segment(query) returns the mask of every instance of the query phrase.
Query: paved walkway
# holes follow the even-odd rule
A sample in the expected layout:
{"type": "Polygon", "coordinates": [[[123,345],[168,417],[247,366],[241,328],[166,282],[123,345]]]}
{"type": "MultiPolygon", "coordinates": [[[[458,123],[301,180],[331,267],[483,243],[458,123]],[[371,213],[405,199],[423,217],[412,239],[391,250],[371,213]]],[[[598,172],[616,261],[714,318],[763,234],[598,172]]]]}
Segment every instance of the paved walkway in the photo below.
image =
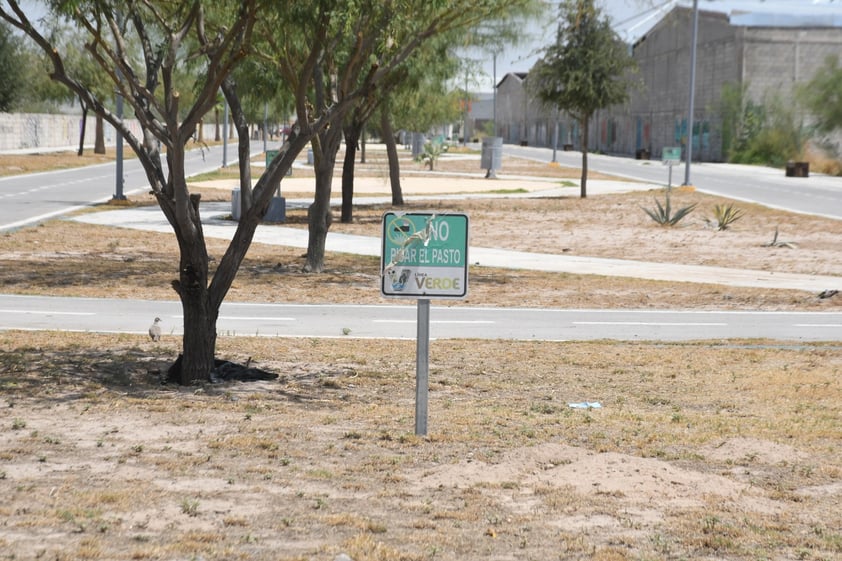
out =
{"type": "MultiPolygon", "coordinates": [[[[816,293],[831,289],[842,290],[842,277],[823,276],[713,267],[524,252],[471,246],[469,250],[470,264],[478,266],[624,277],[676,282],[688,282],[747,287],[802,290],[816,293]]],[[[427,174],[423,177],[403,176],[402,183],[406,200],[415,200],[498,196],[541,197],[578,194],[578,187],[559,187],[559,179],[501,176],[493,182],[493,189],[506,195],[489,193],[491,184],[479,174],[452,175],[431,177],[427,174]]],[[[80,222],[170,233],[171,229],[159,208],[149,207],[85,213],[72,218],[80,222]]],[[[261,225],[253,240],[258,243],[280,245],[307,249],[308,237],[307,230],[279,225],[261,225]]],[[[224,219],[232,211],[229,203],[208,203],[203,205],[204,231],[205,236],[231,240],[237,223],[224,219]]],[[[380,238],[332,233],[327,236],[326,251],[380,256],[380,238]]],[[[389,202],[388,179],[375,177],[355,179],[355,204],[389,202]]],[[[658,189],[664,186],[633,182],[588,180],[589,196],[638,190],[658,189]]],[[[313,178],[284,178],[282,189],[291,192],[305,192],[313,189],[313,178]]],[[[237,182],[210,182],[209,187],[229,189],[237,182]]],[[[288,200],[287,206],[308,205],[312,200],[288,200]]]]}

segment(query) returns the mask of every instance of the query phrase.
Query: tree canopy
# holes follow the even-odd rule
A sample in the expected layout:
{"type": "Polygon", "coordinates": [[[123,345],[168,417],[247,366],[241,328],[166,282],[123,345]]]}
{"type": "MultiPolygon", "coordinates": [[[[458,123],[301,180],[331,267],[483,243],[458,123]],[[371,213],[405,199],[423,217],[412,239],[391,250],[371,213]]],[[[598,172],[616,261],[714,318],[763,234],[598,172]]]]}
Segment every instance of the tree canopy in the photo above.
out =
{"type": "Polygon", "coordinates": [[[4,23],[0,22],[0,74],[3,78],[0,82],[0,112],[10,112],[18,100],[21,89],[22,68],[25,68],[21,54],[21,42],[18,36],[13,34],[10,27],[4,23]]]}
{"type": "MultiPolygon", "coordinates": [[[[379,89],[396,78],[397,69],[425,42],[438,34],[470,27],[534,0],[317,0],[310,2],[270,2],[266,0],[44,0],[50,11],[66,18],[84,33],[87,53],[104,72],[112,91],[119,92],[133,111],[142,131],[138,136],[108,105],[87,77],[67,63],[66,51],[33,24],[29,10],[18,0],[0,1],[0,18],[33,39],[50,62],[50,77],[70,90],[120,132],[144,167],[150,188],[174,232],[180,250],[177,277],[171,284],[181,300],[184,318],[183,356],[176,362],[175,379],[182,383],[208,378],[215,364],[216,326],[219,310],[279,183],[303,148],[312,141],[316,153],[335,159],[342,122],[357,104],[377,94],[379,89]],[[235,233],[223,256],[211,267],[200,214],[200,194],[191,193],[185,177],[185,151],[203,117],[217,106],[220,88],[229,104],[239,131],[240,181],[245,203],[235,233]],[[263,71],[279,75],[291,90],[297,121],[282,147],[252,189],[249,165],[249,137],[241,128],[246,119],[243,96],[247,74],[236,72],[248,60],[257,60],[263,71]]],[[[320,182],[310,212],[311,242],[307,258],[312,270],[320,270],[330,218],[330,183],[320,182]]]]}
{"type": "Polygon", "coordinates": [[[816,119],[815,124],[819,132],[828,133],[842,128],[842,69],[838,55],[832,55],[827,58],[811,80],[801,87],[798,94],[807,108],[816,119]]]}

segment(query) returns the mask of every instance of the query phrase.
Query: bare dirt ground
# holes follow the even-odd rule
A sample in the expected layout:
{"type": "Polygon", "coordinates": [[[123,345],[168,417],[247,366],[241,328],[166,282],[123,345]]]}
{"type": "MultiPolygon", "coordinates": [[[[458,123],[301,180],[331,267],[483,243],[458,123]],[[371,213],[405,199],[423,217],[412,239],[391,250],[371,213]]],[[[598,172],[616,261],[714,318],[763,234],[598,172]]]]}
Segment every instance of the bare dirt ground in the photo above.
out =
{"type": "MultiPolygon", "coordinates": [[[[219,337],[218,355],[279,373],[273,382],[161,386],[162,374],[179,350],[180,341],[166,335],[160,344],[138,336],[80,333],[0,332],[0,543],[0,560],[77,559],[333,560],[342,552],[356,561],[591,559],[603,561],[651,559],[842,560],[842,451],[842,349],[837,345],[790,345],[767,341],[703,342],[689,344],[433,341],[431,351],[429,436],[414,435],[414,341],[219,337]],[[572,408],[579,402],[600,403],[600,408],[572,408]]],[[[726,232],[711,231],[700,217],[717,199],[681,192],[680,203],[700,202],[683,229],[660,229],[639,210],[660,192],[578,199],[574,196],[537,202],[519,199],[463,203],[471,216],[473,244],[536,250],[536,235],[578,254],[840,274],[838,254],[839,224],[743,205],[747,215],[726,232]],[[796,247],[765,247],[775,228],[796,247]]],[[[0,292],[170,298],[176,247],[169,236],[110,230],[61,220],[0,236],[0,292]]],[[[838,301],[797,292],[478,269],[472,272],[469,305],[605,306],[838,310],[838,301]]],[[[377,260],[343,255],[328,255],[329,272],[316,278],[300,273],[301,251],[261,246],[252,249],[230,297],[241,300],[382,302],[376,294],[377,260]]],[[[360,208],[354,225],[335,224],[333,230],[378,235],[381,208],[360,208]]],[[[211,253],[219,256],[223,245],[213,241],[211,253]]]]}

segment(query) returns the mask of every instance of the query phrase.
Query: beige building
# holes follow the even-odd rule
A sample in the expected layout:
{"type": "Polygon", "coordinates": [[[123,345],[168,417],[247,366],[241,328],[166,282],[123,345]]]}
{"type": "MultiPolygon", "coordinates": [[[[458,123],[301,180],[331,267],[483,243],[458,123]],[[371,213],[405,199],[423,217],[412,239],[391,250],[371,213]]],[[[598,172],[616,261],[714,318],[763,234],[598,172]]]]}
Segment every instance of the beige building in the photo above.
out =
{"type": "MultiPolygon", "coordinates": [[[[788,104],[796,85],[812,79],[829,55],[842,56],[842,3],[802,5],[794,14],[792,8],[784,10],[774,3],[745,0],[722,0],[717,2],[701,2],[699,11],[692,139],[694,160],[719,161],[724,159],[721,96],[726,84],[743,87],[753,102],[766,105],[775,95],[788,104]]],[[[640,70],[643,88],[631,92],[629,103],[597,112],[591,123],[589,150],[609,153],[635,155],[644,150],[658,159],[664,146],[685,146],[689,136],[688,118],[691,45],[693,10],[684,2],[674,2],[670,10],[637,32],[631,48],[640,70]]],[[[505,142],[544,146],[553,146],[556,115],[527,96],[528,74],[508,74],[498,84],[498,130],[505,142]]],[[[568,143],[579,149],[578,125],[563,114],[559,120],[558,147],[568,143]]]]}

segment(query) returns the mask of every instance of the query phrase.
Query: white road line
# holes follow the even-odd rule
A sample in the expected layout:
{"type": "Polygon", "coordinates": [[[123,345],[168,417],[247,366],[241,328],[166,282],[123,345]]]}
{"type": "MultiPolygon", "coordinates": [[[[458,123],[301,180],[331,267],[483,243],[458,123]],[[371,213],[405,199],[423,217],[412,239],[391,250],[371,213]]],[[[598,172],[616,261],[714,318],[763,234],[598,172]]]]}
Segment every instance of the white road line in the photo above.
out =
{"type": "Polygon", "coordinates": [[[727,326],[727,323],[709,322],[620,322],[598,321],[573,321],[573,325],[599,325],[634,326],[721,326],[727,326]]]}
{"type": "MultiPolygon", "coordinates": [[[[297,319],[293,317],[282,317],[260,316],[231,316],[225,315],[223,316],[219,316],[219,320],[232,320],[255,321],[297,321],[297,319]]],[[[173,315],[172,318],[177,319],[183,319],[184,315],[173,315]]]]}
{"type": "Polygon", "coordinates": [[[810,328],[814,327],[831,328],[842,328],[842,324],[794,324],[795,327],[801,327],[810,328]]]}
{"type": "MultiPolygon", "coordinates": [[[[435,320],[431,320],[431,324],[494,324],[494,321],[484,320],[435,320]]],[[[417,320],[379,320],[375,319],[372,323],[391,323],[412,324],[417,323],[417,320]]]]}
{"type": "Polygon", "coordinates": [[[92,316],[97,314],[93,312],[68,312],[52,311],[30,310],[18,310],[0,309],[0,313],[13,314],[21,314],[44,315],[58,315],[81,316],[92,316]]]}

